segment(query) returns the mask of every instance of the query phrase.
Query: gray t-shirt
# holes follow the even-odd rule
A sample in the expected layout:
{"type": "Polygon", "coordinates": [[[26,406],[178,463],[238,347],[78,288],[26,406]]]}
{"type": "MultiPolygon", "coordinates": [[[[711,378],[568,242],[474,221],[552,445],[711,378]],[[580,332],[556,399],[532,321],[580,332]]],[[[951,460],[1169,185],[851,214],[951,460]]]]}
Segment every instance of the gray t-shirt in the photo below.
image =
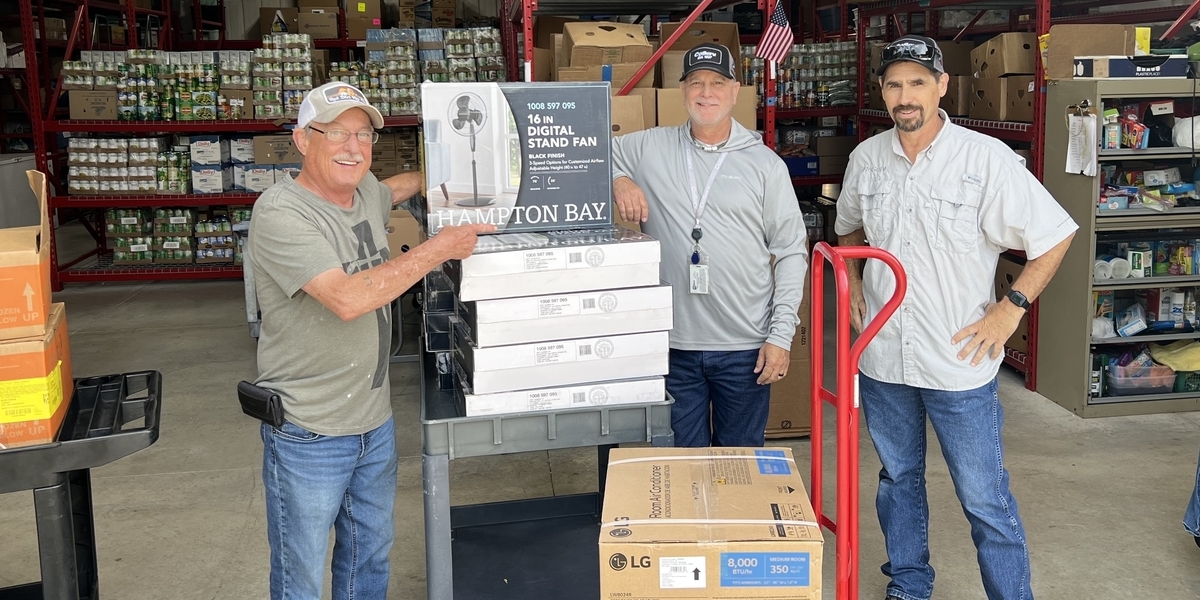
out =
{"type": "Polygon", "coordinates": [[[335,267],[352,274],[380,265],[390,257],[385,229],[391,207],[391,190],[369,173],[357,188],[352,209],[344,209],[316,195],[288,177],[262,194],[254,206],[248,243],[247,264],[253,271],[262,320],[257,352],[259,375],[255,383],[281,394],[286,419],[303,428],[322,435],[358,435],[375,429],[392,416],[388,373],[391,325],[387,306],[347,323],[300,288],[318,275],[335,267]]]}

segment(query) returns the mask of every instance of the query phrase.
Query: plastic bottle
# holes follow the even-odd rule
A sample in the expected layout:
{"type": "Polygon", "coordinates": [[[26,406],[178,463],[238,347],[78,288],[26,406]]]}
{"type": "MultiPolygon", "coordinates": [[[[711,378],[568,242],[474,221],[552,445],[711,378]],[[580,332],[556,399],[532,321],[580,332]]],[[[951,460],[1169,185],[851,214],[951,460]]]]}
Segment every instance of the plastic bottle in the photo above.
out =
{"type": "Polygon", "coordinates": [[[1119,149],[1121,144],[1121,128],[1117,121],[1116,115],[1114,115],[1108,117],[1103,129],[1104,136],[1103,139],[1103,148],[1110,150],[1119,149]]]}

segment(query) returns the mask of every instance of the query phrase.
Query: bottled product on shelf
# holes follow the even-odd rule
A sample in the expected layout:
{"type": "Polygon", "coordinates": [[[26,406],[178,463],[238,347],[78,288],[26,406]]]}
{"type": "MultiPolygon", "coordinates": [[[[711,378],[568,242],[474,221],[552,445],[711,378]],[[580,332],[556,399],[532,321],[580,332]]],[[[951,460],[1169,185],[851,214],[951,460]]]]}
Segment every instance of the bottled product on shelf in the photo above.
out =
{"type": "MultiPolygon", "coordinates": [[[[842,41],[810,44],[796,44],[777,69],[776,85],[777,109],[788,109],[845,106],[857,105],[858,50],[854,42],[842,41]]],[[[756,86],[761,108],[765,92],[764,88],[766,61],[755,56],[756,45],[743,45],[741,49],[742,63],[742,84],[756,86]]]]}

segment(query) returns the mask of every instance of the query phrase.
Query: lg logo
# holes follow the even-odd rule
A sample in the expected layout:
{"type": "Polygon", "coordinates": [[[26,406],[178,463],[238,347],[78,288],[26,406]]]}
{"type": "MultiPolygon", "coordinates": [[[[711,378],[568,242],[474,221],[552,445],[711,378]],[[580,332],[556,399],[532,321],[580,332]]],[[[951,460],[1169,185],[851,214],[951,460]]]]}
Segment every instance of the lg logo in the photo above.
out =
{"type": "Polygon", "coordinates": [[[625,569],[631,565],[635,569],[641,568],[646,569],[651,568],[652,564],[651,558],[647,556],[636,557],[631,555],[627,557],[619,552],[610,556],[609,565],[613,570],[620,571],[625,569]]]}

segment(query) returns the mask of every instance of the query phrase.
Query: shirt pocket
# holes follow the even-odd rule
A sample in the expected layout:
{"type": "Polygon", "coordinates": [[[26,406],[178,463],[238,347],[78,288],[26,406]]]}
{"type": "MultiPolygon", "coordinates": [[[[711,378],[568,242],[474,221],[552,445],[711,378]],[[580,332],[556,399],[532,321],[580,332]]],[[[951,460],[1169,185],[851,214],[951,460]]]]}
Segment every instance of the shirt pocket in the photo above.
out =
{"type": "Polygon", "coordinates": [[[935,238],[932,243],[936,249],[953,254],[963,254],[974,251],[977,247],[981,233],[979,223],[979,211],[983,194],[982,187],[962,181],[956,187],[945,186],[934,189],[931,194],[935,201],[937,212],[937,226],[934,230],[935,238]]]}
{"type": "Polygon", "coordinates": [[[892,184],[891,180],[885,175],[867,172],[859,176],[858,187],[861,200],[863,228],[869,241],[878,244],[893,228],[894,218],[892,184]]]}

